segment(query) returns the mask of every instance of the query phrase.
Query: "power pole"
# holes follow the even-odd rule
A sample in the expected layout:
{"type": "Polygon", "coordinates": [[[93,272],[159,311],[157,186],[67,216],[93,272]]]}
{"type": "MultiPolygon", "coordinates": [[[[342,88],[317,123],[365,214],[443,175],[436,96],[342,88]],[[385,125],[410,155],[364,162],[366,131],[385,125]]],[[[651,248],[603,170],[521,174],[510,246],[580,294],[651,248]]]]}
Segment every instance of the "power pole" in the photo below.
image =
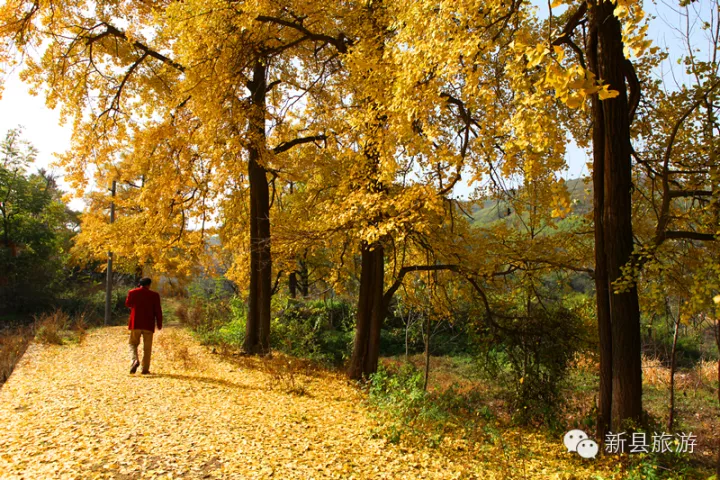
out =
{"type": "MultiPolygon", "coordinates": [[[[112,251],[108,251],[106,274],[106,284],[105,307],[104,325],[108,325],[111,321],[111,308],[112,286],[112,279],[113,253],[112,251]]],[[[114,199],[116,192],[116,181],[113,179],[111,191],[112,193],[112,198],[110,210],[110,224],[113,224],[115,219],[115,204],[114,199]]]]}

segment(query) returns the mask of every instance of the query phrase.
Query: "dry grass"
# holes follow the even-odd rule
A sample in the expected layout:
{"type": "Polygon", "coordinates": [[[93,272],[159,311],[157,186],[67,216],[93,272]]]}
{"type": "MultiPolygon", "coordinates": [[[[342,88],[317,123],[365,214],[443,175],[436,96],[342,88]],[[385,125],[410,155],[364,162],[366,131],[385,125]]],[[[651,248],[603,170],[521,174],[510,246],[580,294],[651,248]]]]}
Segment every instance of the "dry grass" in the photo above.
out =
{"type": "Polygon", "coordinates": [[[718,362],[713,361],[703,360],[696,366],[695,370],[702,381],[708,384],[712,385],[713,383],[718,381],[718,362]]]}
{"type": "Polygon", "coordinates": [[[34,322],[35,340],[41,343],[48,344],[61,345],[67,342],[81,342],[86,333],[87,327],[87,313],[84,312],[74,317],[70,317],[67,313],[59,309],[34,316],[34,322]]]}
{"type": "Polygon", "coordinates": [[[180,300],[175,308],[175,315],[181,324],[187,326],[193,330],[198,330],[205,322],[205,313],[200,303],[188,303],[180,300]]]}
{"type": "Polygon", "coordinates": [[[669,368],[665,367],[659,359],[656,358],[642,357],[642,367],[644,383],[657,387],[669,385],[670,375],[669,368]]]}
{"type": "MultiPolygon", "coordinates": [[[[713,383],[717,381],[717,363],[704,360],[691,369],[678,369],[675,373],[675,387],[681,390],[696,390],[700,388],[711,388],[713,383]]],[[[643,379],[644,383],[656,387],[669,387],[670,383],[670,368],[655,358],[642,357],[643,379]]]]}
{"type": "Polygon", "coordinates": [[[180,334],[176,329],[171,330],[165,329],[162,335],[157,335],[157,344],[165,350],[169,359],[173,362],[179,365],[186,370],[198,370],[198,358],[196,352],[192,351],[194,345],[188,336],[180,334]]]}
{"type": "Polygon", "coordinates": [[[180,323],[184,325],[190,325],[190,315],[186,303],[179,303],[175,309],[175,314],[180,323]]]}
{"type": "Polygon", "coordinates": [[[274,353],[271,355],[265,356],[260,363],[261,370],[266,373],[269,380],[268,388],[272,390],[278,389],[286,393],[301,396],[308,394],[308,388],[310,381],[317,367],[311,362],[282,354],[278,353],[274,353]]]}

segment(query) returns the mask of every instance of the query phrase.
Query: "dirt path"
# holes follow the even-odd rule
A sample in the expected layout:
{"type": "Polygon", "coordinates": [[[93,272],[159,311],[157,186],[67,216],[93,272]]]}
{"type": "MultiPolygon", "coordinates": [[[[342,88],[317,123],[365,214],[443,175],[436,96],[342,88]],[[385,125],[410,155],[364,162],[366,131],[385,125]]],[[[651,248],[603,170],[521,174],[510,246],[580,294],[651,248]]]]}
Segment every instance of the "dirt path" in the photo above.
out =
{"type": "Polygon", "coordinates": [[[357,392],[341,378],[327,375],[294,378],[305,394],[289,393],[292,378],[285,372],[268,370],[261,360],[247,359],[240,364],[231,363],[197,345],[182,329],[170,327],[156,334],[151,376],[129,375],[127,330],[121,326],[91,331],[80,345],[54,346],[32,344],[6,384],[0,389],[0,479],[88,478],[428,478],[475,478],[466,465],[456,464],[432,451],[410,451],[371,437],[372,424],[357,392]]]}

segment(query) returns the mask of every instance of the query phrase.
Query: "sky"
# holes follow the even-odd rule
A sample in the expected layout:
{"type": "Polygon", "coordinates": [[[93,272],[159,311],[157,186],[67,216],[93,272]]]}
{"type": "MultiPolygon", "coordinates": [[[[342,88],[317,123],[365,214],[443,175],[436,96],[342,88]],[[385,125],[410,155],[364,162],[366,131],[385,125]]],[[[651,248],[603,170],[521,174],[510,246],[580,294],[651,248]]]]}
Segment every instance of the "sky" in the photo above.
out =
{"type": "MultiPolygon", "coordinates": [[[[61,153],[67,150],[70,144],[71,129],[70,125],[59,125],[59,111],[46,108],[43,96],[33,96],[29,94],[27,86],[20,81],[16,70],[5,79],[5,86],[0,103],[0,136],[8,130],[22,124],[25,139],[29,140],[39,151],[36,167],[48,168],[58,174],[63,174],[58,169],[51,166],[55,153],[61,153]]],[[[677,2],[662,2],[646,2],[646,11],[657,18],[650,22],[649,36],[656,45],[669,50],[670,58],[657,73],[665,78],[670,86],[676,82],[682,83],[685,78],[683,69],[674,62],[684,50],[678,28],[686,28],[675,6],[677,2]]],[[[590,160],[587,153],[570,143],[566,157],[569,169],[562,175],[566,178],[575,178],[589,174],[587,164],[590,160]]],[[[712,7],[710,0],[700,0],[692,4],[692,8],[704,11],[712,7]]],[[[547,16],[547,4],[534,0],[539,9],[539,14],[547,16]]],[[[84,206],[81,200],[75,199],[71,204],[71,208],[80,209],[84,206]]],[[[460,186],[458,194],[463,195],[469,193],[469,187],[465,184],[460,186]]],[[[701,50],[707,51],[707,47],[700,38],[698,44],[701,50]]],[[[701,13],[700,17],[709,18],[706,14],[701,13]]]]}
{"type": "Polygon", "coordinates": [[[0,100],[0,133],[4,134],[7,130],[23,125],[24,137],[29,141],[39,150],[38,165],[47,166],[54,153],[64,152],[70,145],[71,129],[69,125],[65,126],[59,125],[59,111],[46,108],[44,98],[30,95],[27,85],[19,80],[17,72],[13,72],[6,80],[3,94],[0,100]]]}
{"type": "MultiPolygon", "coordinates": [[[[8,130],[23,126],[23,138],[30,141],[38,150],[38,155],[35,164],[35,168],[45,168],[61,176],[61,171],[51,165],[54,160],[54,154],[64,152],[70,147],[71,125],[60,126],[59,122],[59,112],[46,107],[44,97],[30,95],[28,86],[19,80],[16,70],[8,76],[5,81],[4,90],[0,99],[0,135],[4,136],[8,130]]],[[[70,204],[71,208],[79,210],[84,206],[82,200],[74,199],[70,204]]]]}

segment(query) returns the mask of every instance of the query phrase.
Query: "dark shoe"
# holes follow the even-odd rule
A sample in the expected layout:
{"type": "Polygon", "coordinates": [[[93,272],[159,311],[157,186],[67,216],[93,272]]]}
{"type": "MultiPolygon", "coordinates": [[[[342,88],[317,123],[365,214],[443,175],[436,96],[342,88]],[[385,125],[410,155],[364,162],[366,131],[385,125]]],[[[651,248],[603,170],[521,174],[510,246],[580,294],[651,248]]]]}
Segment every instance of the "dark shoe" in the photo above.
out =
{"type": "Polygon", "coordinates": [[[140,364],[139,361],[135,360],[134,360],[131,366],[130,373],[131,374],[135,374],[140,364]]]}
{"type": "Polygon", "coordinates": [[[150,374],[150,371],[148,370],[144,370],[140,373],[143,375],[147,375],[150,374]]]}

